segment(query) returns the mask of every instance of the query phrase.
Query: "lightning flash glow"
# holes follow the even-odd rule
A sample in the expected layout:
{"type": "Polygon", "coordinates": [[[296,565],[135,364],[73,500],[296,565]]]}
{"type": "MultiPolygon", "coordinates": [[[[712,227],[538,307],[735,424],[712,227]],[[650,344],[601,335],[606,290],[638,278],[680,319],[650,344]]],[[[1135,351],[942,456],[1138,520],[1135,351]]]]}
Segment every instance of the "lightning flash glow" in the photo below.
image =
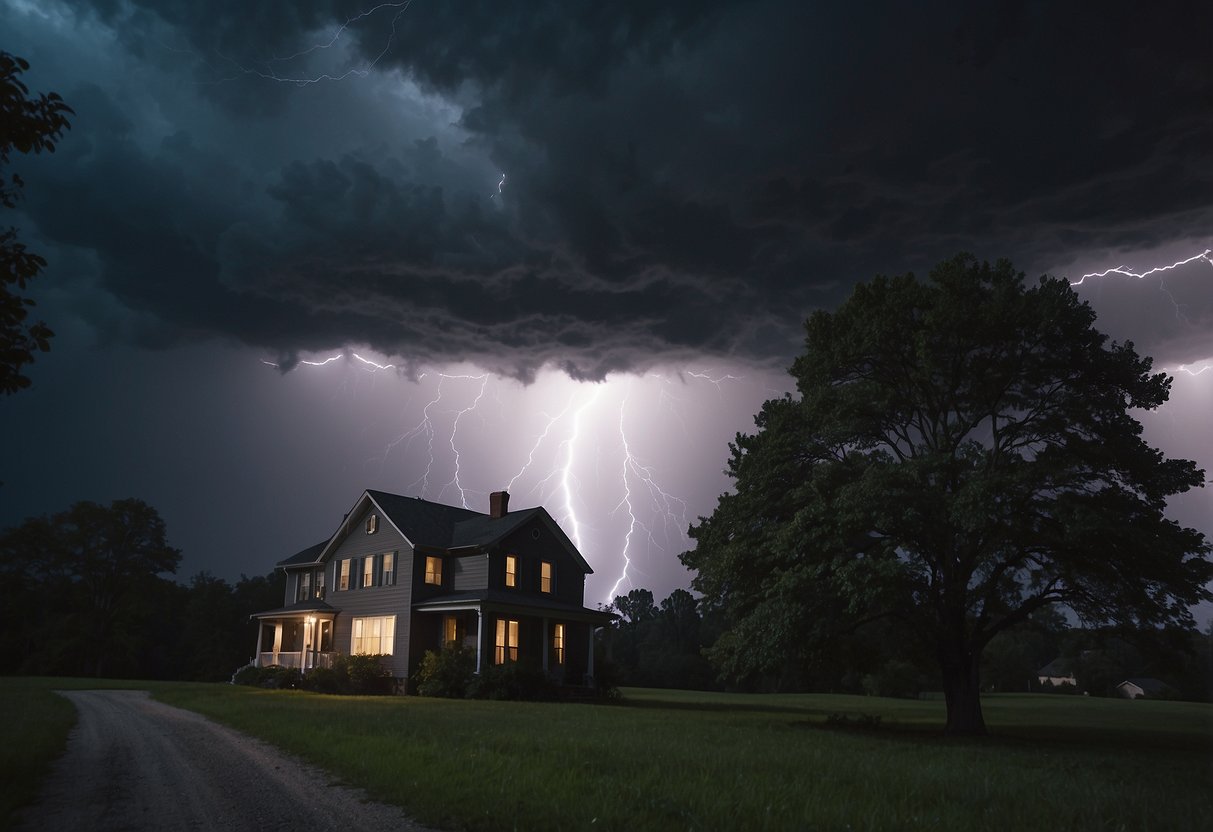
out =
{"type": "MultiPolygon", "coordinates": [[[[367,459],[382,487],[483,511],[490,491],[506,488],[520,505],[545,505],[596,569],[590,588],[605,603],[637,586],[652,586],[659,573],[668,577],[677,554],[692,545],[685,532],[696,514],[711,510],[702,504],[703,482],[713,482],[712,496],[728,488],[720,451],[740,425],[744,429],[765,398],[782,393],[787,378],[768,372],[713,372],[697,369],[610,378],[597,384],[579,383],[550,370],[528,387],[470,367],[428,371],[411,380],[394,365],[349,352],[298,362],[298,367],[346,374],[342,383],[358,388],[360,377],[388,387],[401,403],[398,428],[367,459]],[[705,394],[716,400],[710,408],[703,407],[705,394]],[[704,418],[719,411],[720,419],[704,418]]],[[[1173,263],[1138,271],[1124,266],[1086,274],[1070,285],[1078,287],[1095,280],[1116,278],[1155,279],[1197,262],[1213,265],[1213,252],[1207,250],[1173,263]]],[[[1195,377],[1213,371],[1213,359],[1172,369],[1195,377]]]]}

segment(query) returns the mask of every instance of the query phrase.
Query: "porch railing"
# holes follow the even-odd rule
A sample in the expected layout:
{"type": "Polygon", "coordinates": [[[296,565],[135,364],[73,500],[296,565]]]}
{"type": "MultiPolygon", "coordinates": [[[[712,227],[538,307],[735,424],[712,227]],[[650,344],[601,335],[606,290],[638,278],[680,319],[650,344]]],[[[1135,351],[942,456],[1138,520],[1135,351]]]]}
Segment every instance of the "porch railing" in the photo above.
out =
{"type": "Polygon", "coordinates": [[[335,653],[329,652],[272,651],[270,652],[261,652],[258,657],[258,666],[276,665],[288,668],[295,668],[303,670],[308,670],[316,667],[331,668],[335,653]]]}

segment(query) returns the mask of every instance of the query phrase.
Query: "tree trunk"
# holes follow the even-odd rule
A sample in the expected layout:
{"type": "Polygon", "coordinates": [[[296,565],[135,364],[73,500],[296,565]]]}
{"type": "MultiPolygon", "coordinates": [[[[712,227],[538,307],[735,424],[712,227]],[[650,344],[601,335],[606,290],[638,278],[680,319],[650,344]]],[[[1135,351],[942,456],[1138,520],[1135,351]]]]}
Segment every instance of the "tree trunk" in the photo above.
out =
{"type": "Polygon", "coordinates": [[[987,734],[980,702],[979,667],[980,653],[965,647],[945,647],[940,650],[940,658],[947,713],[946,734],[950,736],[983,736],[987,734]]]}

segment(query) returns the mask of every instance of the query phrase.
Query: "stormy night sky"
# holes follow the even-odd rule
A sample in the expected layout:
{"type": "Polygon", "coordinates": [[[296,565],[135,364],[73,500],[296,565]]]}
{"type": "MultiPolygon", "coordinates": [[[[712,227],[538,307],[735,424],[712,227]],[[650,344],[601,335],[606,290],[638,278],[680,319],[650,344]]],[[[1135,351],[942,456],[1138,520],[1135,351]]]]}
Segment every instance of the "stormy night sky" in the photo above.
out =
{"type": "MultiPolygon", "coordinates": [[[[761,400],[784,392],[807,314],[842,302],[856,283],[882,273],[920,272],[963,249],[987,260],[1007,256],[1031,278],[1185,264],[1140,278],[1116,271],[1078,286],[1111,337],[1130,340],[1176,376],[1169,405],[1141,418],[1153,444],[1212,470],[1213,366],[1213,260],[1197,256],[1213,247],[1213,9],[1206,3],[1021,3],[583,2],[579,0],[375,3],[0,0],[0,48],[30,60],[29,88],[61,93],[77,115],[55,155],[17,160],[26,198],[10,224],[51,264],[31,291],[57,338],[29,369],[34,388],[1,401],[0,526],[77,502],[138,496],[159,509],[184,557],[181,578],[205,570],[227,579],[268,572],[275,562],[329,535],[365,487],[487,509],[487,492],[509,486],[513,508],[545,504],[594,565],[586,603],[643,585],[661,597],[689,580],[678,561],[688,523],[713,509],[732,434],[750,429],[761,400]]],[[[1177,498],[1171,516],[1213,535],[1213,488],[1177,498]]]]}

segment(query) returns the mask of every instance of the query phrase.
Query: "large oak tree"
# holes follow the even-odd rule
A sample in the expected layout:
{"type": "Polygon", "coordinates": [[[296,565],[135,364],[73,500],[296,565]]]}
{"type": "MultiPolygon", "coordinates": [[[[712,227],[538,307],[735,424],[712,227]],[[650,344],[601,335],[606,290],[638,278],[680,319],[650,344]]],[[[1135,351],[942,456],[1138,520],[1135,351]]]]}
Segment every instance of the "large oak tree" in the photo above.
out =
{"type": "Polygon", "coordinates": [[[1063,280],[1045,277],[1032,286],[1004,260],[992,265],[962,254],[932,269],[929,280],[879,277],[861,286],[837,312],[815,312],[806,323],[805,351],[790,368],[800,394],[766,402],[756,418],[757,433],[736,437],[727,470],[736,485],[690,532],[696,548],[682,555],[706,601],[724,609],[731,626],[710,654],[724,676],[742,677],[821,657],[840,633],[889,617],[937,656],[947,704],[948,733],[984,734],[978,679],[981,652],[993,636],[1051,605],[1071,610],[1086,620],[1150,624],[1191,623],[1189,605],[1213,596],[1206,587],[1213,574],[1204,537],[1164,517],[1166,498],[1203,484],[1203,473],[1190,461],[1167,458],[1144,441],[1133,411],[1157,408],[1167,400],[1171,381],[1128,343],[1113,343],[1095,328],[1095,315],[1063,280]]]}

